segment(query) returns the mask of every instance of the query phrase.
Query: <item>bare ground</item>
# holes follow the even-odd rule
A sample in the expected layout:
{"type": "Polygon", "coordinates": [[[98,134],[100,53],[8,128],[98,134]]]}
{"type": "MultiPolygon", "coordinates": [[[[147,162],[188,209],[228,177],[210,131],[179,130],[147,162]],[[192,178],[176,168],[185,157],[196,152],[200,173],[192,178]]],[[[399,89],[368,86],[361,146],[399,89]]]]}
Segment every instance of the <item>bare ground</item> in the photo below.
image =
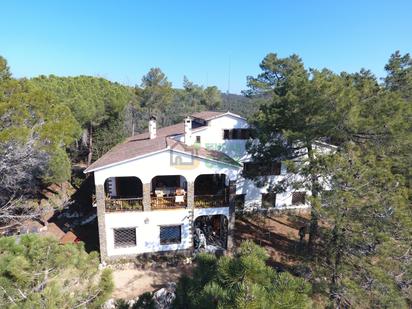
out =
{"type": "Polygon", "coordinates": [[[127,269],[120,269],[113,270],[113,276],[115,287],[112,297],[116,299],[122,298],[123,299],[132,299],[146,292],[151,292],[160,289],[170,282],[177,282],[179,277],[183,274],[190,274],[192,269],[192,265],[180,265],[180,266],[160,268],[154,270],[150,269],[139,269],[135,268],[127,269]]]}

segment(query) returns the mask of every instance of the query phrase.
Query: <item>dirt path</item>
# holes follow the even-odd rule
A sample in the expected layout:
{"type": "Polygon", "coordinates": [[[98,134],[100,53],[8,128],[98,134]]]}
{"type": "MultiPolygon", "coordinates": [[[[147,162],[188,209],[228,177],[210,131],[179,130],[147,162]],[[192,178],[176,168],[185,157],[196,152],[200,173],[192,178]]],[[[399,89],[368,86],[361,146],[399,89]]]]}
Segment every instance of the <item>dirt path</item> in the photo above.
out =
{"type": "Polygon", "coordinates": [[[182,274],[190,274],[192,267],[190,264],[185,266],[167,267],[154,270],[150,269],[146,270],[138,269],[134,268],[130,269],[113,270],[113,276],[115,287],[112,297],[118,299],[120,298],[125,299],[133,299],[145,292],[150,292],[158,289],[164,286],[169,282],[176,282],[182,274]]]}

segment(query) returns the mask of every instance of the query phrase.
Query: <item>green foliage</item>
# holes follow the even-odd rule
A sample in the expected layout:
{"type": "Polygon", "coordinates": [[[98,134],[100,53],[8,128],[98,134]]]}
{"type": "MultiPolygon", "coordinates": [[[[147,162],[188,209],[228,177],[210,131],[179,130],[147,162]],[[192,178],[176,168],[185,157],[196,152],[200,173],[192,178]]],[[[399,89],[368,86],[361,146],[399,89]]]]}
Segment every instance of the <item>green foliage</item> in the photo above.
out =
{"type": "Polygon", "coordinates": [[[50,158],[48,162],[47,167],[42,177],[43,183],[47,184],[56,183],[62,183],[65,181],[70,179],[71,175],[71,163],[66,153],[63,149],[59,148],[55,148],[50,154],[50,158]]]}
{"type": "Polygon", "coordinates": [[[309,285],[302,279],[294,277],[288,273],[278,273],[272,268],[266,265],[267,254],[265,250],[250,241],[243,242],[234,257],[223,257],[219,259],[209,254],[199,254],[196,260],[197,265],[192,278],[184,277],[178,283],[176,300],[174,304],[176,308],[309,308],[311,303],[308,295],[310,291],[309,285]]]}
{"type": "Polygon", "coordinates": [[[77,122],[72,115],[68,107],[61,104],[51,95],[43,91],[34,88],[25,80],[16,80],[9,78],[0,81],[0,116],[2,120],[0,124],[0,143],[11,143],[18,142],[23,144],[36,140],[35,147],[40,151],[45,151],[50,159],[47,163],[48,167],[44,176],[45,182],[62,182],[70,178],[70,162],[64,149],[76,140],[80,135],[80,128],[77,122]]]}
{"type": "Polygon", "coordinates": [[[0,142],[6,142],[12,140],[25,140],[32,134],[39,135],[41,143],[40,146],[45,148],[68,145],[77,139],[80,132],[80,128],[67,107],[62,106],[50,95],[41,91],[35,90],[24,80],[17,81],[12,80],[2,83],[0,90],[0,114],[3,120],[1,125],[0,142]]]}
{"type": "MultiPolygon", "coordinates": [[[[28,83],[35,89],[47,93],[58,101],[60,108],[65,108],[69,110],[75,119],[74,123],[78,123],[83,130],[82,143],[75,148],[71,147],[71,151],[72,159],[81,160],[87,155],[87,162],[90,164],[93,157],[97,158],[93,151],[96,150],[101,154],[106,146],[100,137],[98,144],[93,145],[93,139],[96,131],[100,131],[100,127],[107,128],[107,123],[122,122],[122,117],[125,107],[133,100],[134,96],[132,89],[117,83],[113,83],[105,79],[101,78],[87,76],[69,77],[59,77],[51,75],[47,77],[42,76],[29,80],[28,83]],[[87,147],[86,151],[83,147],[87,147]]],[[[108,138],[105,142],[112,141],[111,146],[114,146],[118,139],[113,141],[108,138]]],[[[81,136],[78,134],[77,139],[81,136]]]]}
{"type": "Polygon", "coordinates": [[[288,160],[289,171],[299,173],[299,177],[290,176],[275,184],[271,189],[278,193],[288,187],[308,189],[311,193],[309,200],[312,206],[309,244],[315,244],[316,236],[320,236],[317,251],[311,251],[313,261],[311,265],[317,288],[321,290],[328,296],[335,307],[352,306],[356,307],[405,308],[411,303],[411,257],[409,248],[411,241],[411,212],[408,199],[408,181],[410,185],[410,154],[412,143],[410,91],[411,83],[411,61],[408,54],[403,56],[395,52],[386,68],[388,75],[383,86],[367,69],[354,74],[342,73],[338,75],[326,70],[306,70],[300,58],[295,55],[282,59],[271,53],[261,63],[262,73],[255,78],[248,77],[249,94],[265,101],[251,120],[255,125],[260,143],[250,145],[249,149],[256,161],[269,162],[274,159],[288,160]],[[316,144],[318,140],[332,142],[339,146],[336,150],[322,155],[316,151],[316,144]],[[318,235],[318,222],[320,218],[327,226],[318,235]]]}
{"type": "Polygon", "coordinates": [[[154,302],[152,293],[148,292],[146,292],[139,296],[139,297],[137,301],[133,304],[132,309],[152,309],[156,308],[155,306],[155,302],[154,302]]]}
{"type": "Polygon", "coordinates": [[[323,194],[323,203],[320,209],[320,217],[327,221],[330,228],[326,228],[321,231],[321,238],[323,242],[323,252],[317,256],[316,262],[313,266],[318,279],[327,281],[325,293],[330,295],[338,307],[347,304],[357,307],[407,308],[407,300],[412,292],[411,287],[406,284],[412,277],[410,256],[408,249],[412,239],[410,232],[412,228],[412,213],[407,203],[407,193],[401,176],[392,174],[391,169],[391,160],[376,156],[373,152],[351,144],[343,150],[325,159],[325,175],[333,175],[329,179],[330,190],[323,194]]]}
{"type": "Polygon", "coordinates": [[[137,97],[134,108],[134,120],[136,131],[143,131],[147,126],[149,116],[154,115],[157,117],[157,124],[161,127],[171,125],[182,121],[184,117],[196,112],[206,110],[216,110],[220,108],[222,100],[221,94],[217,87],[213,86],[205,88],[195,84],[184,77],[183,85],[183,89],[173,89],[171,84],[163,72],[158,68],[153,68],[142,78],[141,86],[136,86],[135,91],[137,97]]]}
{"type": "Polygon", "coordinates": [[[82,244],[74,244],[60,245],[56,240],[35,235],[26,235],[18,238],[12,237],[4,237],[0,239],[0,304],[2,308],[72,308],[76,306],[80,308],[97,308],[106,301],[113,289],[113,285],[110,270],[105,270],[100,274],[98,268],[99,261],[97,253],[86,254],[82,244]]]}
{"type": "Polygon", "coordinates": [[[6,59],[1,56],[0,57],[0,81],[5,80],[11,78],[11,74],[8,66],[7,63],[6,59]]]}
{"type": "Polygon", "coordinates": [[[113,83],[105,79],[88,76],[66,77],[59,77],[52,75],[47,77],[41,76],[28,81],[34,88],[39,89],[54,96],[61,104],[68,107],[79,124],[84,127],[91,122],[93,126],[97,126],[102,122],[107,120],[120,114],[132,98],[132,90],[117,83],[113,83]]]}
{"type": "Polygon", "coordinates": [[[393,54],[392,54],[387,65],[384,67],[387,72],[387,76],[385,79],[385,86],[392,91],[399,92],[403,97],[409,101],[412,100],[412,59],[409,53],[402,55],[397,51],[393,54]]]}
{"type": "Polygon", "coordinates": [[[93,159],[96,160],[111,149],[111,148],[120,143],[126,138],[130,135],[130,131],[128,135],[123,121],[123,117],[119,116],[118,118],[115,118],[108,121],[99,126],[95,131],[93,135],[93,159]]]}

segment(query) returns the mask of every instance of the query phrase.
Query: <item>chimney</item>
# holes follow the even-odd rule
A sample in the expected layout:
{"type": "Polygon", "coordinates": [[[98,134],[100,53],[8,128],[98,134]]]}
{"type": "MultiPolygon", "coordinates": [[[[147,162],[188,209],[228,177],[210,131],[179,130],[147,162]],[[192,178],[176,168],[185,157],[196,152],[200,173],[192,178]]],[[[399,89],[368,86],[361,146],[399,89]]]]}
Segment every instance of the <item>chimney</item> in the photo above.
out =
{"type": "Polygon", "coordinates": [[[192,121],[190,117],[186,117],[184,121],[184,143],[189,146],[192,145],[192,121]]]}
{"type": "Polygon", "coordinates": [[[149,138],[152,139],[156,138],[156,118],[155,116],[151,116],[149,122],[149,138]]]}

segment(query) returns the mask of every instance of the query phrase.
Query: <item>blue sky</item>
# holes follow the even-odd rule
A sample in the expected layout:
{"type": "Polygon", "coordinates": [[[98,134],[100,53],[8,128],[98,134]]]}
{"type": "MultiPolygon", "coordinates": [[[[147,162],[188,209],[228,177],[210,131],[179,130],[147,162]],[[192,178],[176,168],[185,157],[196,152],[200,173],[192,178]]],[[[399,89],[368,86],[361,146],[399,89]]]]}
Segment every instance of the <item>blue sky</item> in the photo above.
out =
{"type": "Polygon", "coordinates": [[[140,83],[141,77],[152,67],[161,67],[175,87],[182,87],[183,74],[196,83],[204,85],[216,85],[223,91],[228,91],[229,67],[230,62],[230,91],[236,93],[246,88],[246,76],[259,74],[259,63],[268,52],[276,52],[282,57],[295,53],[302,57],[307,67],[321,68],[327,67],[337,72],[343,71],[354,72],[363,67],[369,68],[379,77],[384,75],[384,66],[392,52],[399,50],[403,53],[412,52],[412,1],[360,1],[223,1],[76,1],[9,1],[1,1],[0,28],[0,54],[7,59],[14,75],[18,77],[54,74],[63,76],[80,74],[100,76],[129,85],[140,83]]]}

